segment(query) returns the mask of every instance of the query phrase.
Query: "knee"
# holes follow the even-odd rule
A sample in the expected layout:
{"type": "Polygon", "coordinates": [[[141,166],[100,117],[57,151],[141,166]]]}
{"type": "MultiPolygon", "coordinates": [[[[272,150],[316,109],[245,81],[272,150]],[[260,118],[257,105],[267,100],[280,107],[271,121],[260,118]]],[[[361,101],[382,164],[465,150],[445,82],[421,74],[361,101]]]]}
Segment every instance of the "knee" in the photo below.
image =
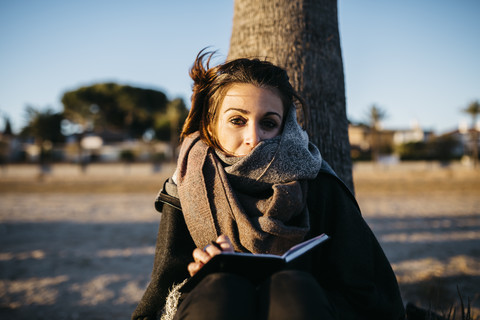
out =
{"type": "Polygon", "coordinates": [[[180,305],[175,319],[251,319],[255,313],[254,286],[247,280],[243,277],[227,273],[214,273],[205,277],[191,292],[187,294],[185,299],[180,305]]]}
{"type": "Polygon", "coordinates": [[[274,274],[270,279],[268,286],[269,302],[268,313],[271,319],[334,319],[334,311],[328,299],[326,292],[312,275],[307,272],[296,270],[285,270],[274,274]]]}
{"type": "Polygon", "coordinates": [[[314,276],[307,272],[298,270],[285,270],[273,274],[269,282],[271,291],[283,292],[284,295],[288,291],[288,295],[302,299],[315,297],[316,300],[326,301],[327,299],[326,292],[318,282],[314,276]]]}

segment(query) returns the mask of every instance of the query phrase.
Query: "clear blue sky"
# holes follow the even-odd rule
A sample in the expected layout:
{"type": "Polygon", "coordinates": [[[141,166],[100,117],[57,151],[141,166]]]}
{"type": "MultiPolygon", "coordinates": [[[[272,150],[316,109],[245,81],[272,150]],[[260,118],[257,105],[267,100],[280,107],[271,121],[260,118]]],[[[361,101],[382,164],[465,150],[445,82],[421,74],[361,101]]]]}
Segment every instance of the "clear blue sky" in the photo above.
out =
{"type": "MultiPolygon", "coordinates": [[[[48,0],[41,1],[25,0],[21,1],[3,0],[0,4],[0,116],[8,115],[16,131],[24,125],[24,109],[27,104],[41,108],[50,106],[56,110],[63,109],[60,100],[63,92],[97,82],[109,81],[162,90],[171,98],[182,97],[189,104],[191,83],[187,73],[197,52],[208,45],[217,50],[225,57],[228,52],[233,12],[233,0],[171,1],[161,0],[117,1],[95,0],[72,1],[48,0]]],[[[389,114],[382,126],[393,129],[408,128],[415,119],[422,127],[440,133],[457,128],[459,122],[469,119],[459,110],[480,97],[480,0],[405,0],[401,1],[379,0],[339,0],[339,22],[344,64],[348,115],[351,121],[363,121],[367,110],[374,102],[389,114]]],[[[0,130],[4,124],[0,119],[0,130]]]]}

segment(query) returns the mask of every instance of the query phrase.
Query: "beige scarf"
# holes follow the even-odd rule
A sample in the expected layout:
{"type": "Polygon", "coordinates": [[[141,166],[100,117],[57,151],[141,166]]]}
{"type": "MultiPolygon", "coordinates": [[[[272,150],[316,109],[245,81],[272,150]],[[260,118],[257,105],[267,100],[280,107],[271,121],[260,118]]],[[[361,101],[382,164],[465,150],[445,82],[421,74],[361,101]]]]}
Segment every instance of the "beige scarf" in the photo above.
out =
{"type": "Polygon", "coordinates": [[[198,132],[187,137],[182,144],[176,172],[179,197],[187,226],[192,237],[198,247],[202,248],[222,234],[228,235],[232,242],[236,251],[244,252],[282,254],[290,247],[302,241],[309,229],[309,218],[306,204],[307,186],[306,180],[315,178],[320,168],[322,160],[319,150],[309,142],[306,132],[301,129],[296,120],[295,109],[291,107],[292,111],[288,113],[282,134],[278,137],[260,142],[246,157],[229,157],[209,147],[201,140],[198,132]]]}

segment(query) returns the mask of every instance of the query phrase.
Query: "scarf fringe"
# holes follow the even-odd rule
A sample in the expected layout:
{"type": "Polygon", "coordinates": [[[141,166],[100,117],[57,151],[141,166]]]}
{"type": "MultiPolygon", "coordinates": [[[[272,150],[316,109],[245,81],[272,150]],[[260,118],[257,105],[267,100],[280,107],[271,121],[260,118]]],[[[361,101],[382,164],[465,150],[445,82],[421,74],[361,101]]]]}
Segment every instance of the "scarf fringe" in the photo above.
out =
{"type": "Polygon", "coordinates": [[[176,313],[178,309],[179,300],[181,296],[180,288],[183,286],[188,279],[185,279],[182,283],[176,284],[173,285],[170,290],[166,299],[165,307],[164,307],[160,320],[173,320],[176,313]]]}

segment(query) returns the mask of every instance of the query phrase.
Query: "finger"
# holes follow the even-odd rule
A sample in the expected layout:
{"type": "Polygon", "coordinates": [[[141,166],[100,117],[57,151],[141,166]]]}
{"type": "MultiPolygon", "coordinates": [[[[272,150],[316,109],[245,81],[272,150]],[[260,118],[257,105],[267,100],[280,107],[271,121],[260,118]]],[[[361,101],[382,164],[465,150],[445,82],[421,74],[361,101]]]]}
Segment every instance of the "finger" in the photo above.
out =
{"type": "Polygon", "coordinates": [[[207,263],[211,258],[210,254],[198,248],[197,248],[193,251],[193,255],[192,253],[195,262],[199,262],[203,264],[207,263]]]}
{"type": "Polygon", "coordinates": [[[204,250],[204,251],[212,257],[221,253],[222,253],[222,250],[221,250],[216,247],[212,245],[207,245],[204,250]]]}
{"type": "Polygon", "coordinates": [[[234,250],[233,245],[227,235],[220,235],[217,239],[216,241],[221,247],[224,252],[233,252],[234,250]]]}
{"type": "Polygon", "coordinates": [[[190,275],[191,276],[192,276],[198,272],[203,266],[204,265],[198,262],[192,262],[188,264],[188,271],[190,275]]]}

